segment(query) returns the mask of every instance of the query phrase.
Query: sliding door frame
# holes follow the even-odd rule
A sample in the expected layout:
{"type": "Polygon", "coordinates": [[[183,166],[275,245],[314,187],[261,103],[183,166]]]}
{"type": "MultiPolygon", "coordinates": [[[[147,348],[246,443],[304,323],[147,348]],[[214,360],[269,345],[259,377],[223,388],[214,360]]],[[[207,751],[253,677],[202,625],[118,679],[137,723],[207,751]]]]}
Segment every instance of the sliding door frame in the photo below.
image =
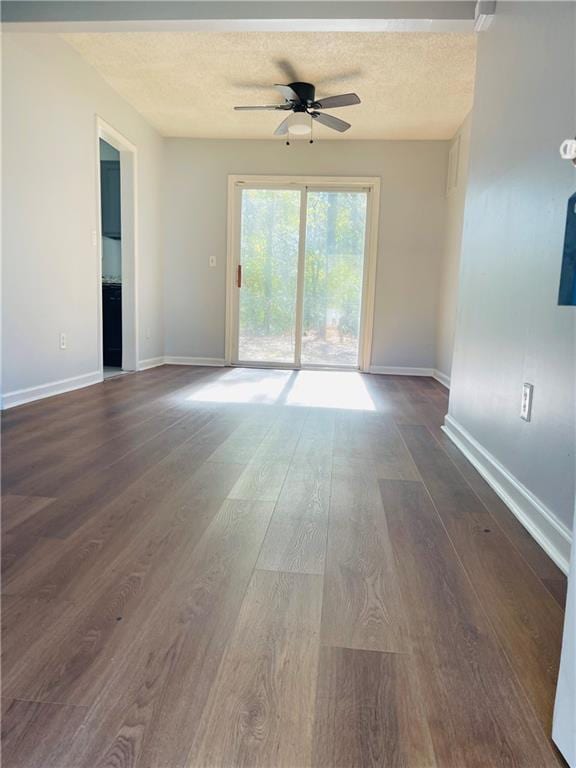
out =
{"type": "Polygon", "coordinates": [[[368,372],[371,363],[375,301],[376,271],[378,247],[378,225],[380,205],[380,177],[279,176],[275,175],[228,175],[228,184],[226,303],[226,322],[225,359],[226,365],[237,365],[248,367],[332,369],[327,365],[301,365],[301,339],[304,280],[305,239],[308,189],[324,191],[367,191],[366,228],[361,311],[359,334],[359,355],[358,366],[352,369],[368,372]],[[297,189],[301,191],[300,233],[298,259],[298,269],[295,364],[236,362],[237,353],[239,313],[239,289],[237,285],[237,266],[239,262],[241,242],[241,192],[242,188],[285,189],[297,189]]]}

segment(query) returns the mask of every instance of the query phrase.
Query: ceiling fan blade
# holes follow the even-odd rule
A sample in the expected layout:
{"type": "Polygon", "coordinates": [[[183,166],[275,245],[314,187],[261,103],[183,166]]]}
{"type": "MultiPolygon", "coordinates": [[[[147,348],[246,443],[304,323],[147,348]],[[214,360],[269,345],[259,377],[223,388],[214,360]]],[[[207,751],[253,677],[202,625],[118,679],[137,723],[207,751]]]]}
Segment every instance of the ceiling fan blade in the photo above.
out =
{"type": "Polygon", "coordinates": [[[297,73],[295,69],[289,61],[285,59],[278,59],[275,63],[278,68],[287,79],[290,82],[298,82],[300,78],[299,78],[297,73]]]}
{"type": "Polygon", "coordinates": [[[315,83],[316,87],[326,85],[357,79],[359,77],[363,74],[362,70],[358,68],[342,72],[318,79],[315,79],[315,83]]]}
{"type": "Polygon", "coordinates": [[[291,115],[284,119],[278,126],[274,132],[274,135],[278,136],[287,134],[289,129],[289,123],[291,115]]]}
{"type": "Polygon", "coordinates": [[[339,132],[346,132],[351,126],[350,124],[332,115],[322,113],[312,112],[311,114],[314,120],[330,128],[339,132]]]}
{"type": "Polygon", "coordinates": [[[294,101],[298,103],[301,101],[298,95],[290,86],[286,85],[278,84],[273,85],[282,95],[287,101],[294,101]]]}
{"type": "Polygon", "coordinates": [[[282,104],[280,105],[274,105],[252,106],[235,106],[233,110],[240,111],[252,111],[256,110],[260,111],[265,110],[272,110],[270,111],[291,109],[291,105],[282,104]]]}
{"type": "Polygon", "coordinates": [[[361,102],[357,94],[353,93],[348,93],[335,96],[329,97],[316,101],[313,106],[316,109],[328,109],[353,105],[360,104],[361,102]]]}

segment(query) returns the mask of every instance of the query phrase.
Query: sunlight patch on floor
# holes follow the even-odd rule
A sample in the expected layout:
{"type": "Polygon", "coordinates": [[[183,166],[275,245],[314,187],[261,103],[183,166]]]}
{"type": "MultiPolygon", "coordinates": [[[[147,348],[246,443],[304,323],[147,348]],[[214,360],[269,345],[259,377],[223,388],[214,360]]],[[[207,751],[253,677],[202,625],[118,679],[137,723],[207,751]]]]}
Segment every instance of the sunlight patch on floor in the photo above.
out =
{"type": "Polygon", "coordinates": [[[193,402],[214,402],[232,404],[254,404],[375,411],[375,405],[361,374],[354,371],[326,371],[262,369],[235,368],[228,371],[217,380],[201,387],[188,398],[193,402]]]}
{"type": "Polygon", "coordinates": [[[286,405],[372,411],[375,410],[374,402],[368,391],[362,375],[354,371],[298,371],[295,381],[286,399],[286,405]]]}

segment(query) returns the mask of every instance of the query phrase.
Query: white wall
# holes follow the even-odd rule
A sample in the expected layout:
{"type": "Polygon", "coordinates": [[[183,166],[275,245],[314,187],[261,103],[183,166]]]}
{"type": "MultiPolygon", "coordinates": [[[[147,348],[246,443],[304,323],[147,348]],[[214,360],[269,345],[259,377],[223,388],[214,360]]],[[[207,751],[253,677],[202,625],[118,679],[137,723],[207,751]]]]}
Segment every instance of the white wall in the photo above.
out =
{"type": "MultiPolygon", "coordinates": [[[[572,164],[561,160],[557,149],[564,138],[575,135],[574,71],[574,3],[498,3],[495,19],[489,30],[479,36],[476,90],[470,150],[469,182],[465,213],[458,316],[449,416],[504,468],[506,474],[522,485],[535,500],[518,487],[520,504],[535,523],[547,527],[544,513],[549,513],[565,533],[572,525],[574,505],[575,435],[574,308],[557,307],[557,300],[567,198],[574,191],[576,178],[572,164]],[[532,423],[519,419],[522,382],[535,384],[532,423]]],[[[554,536],[558,531],[553,525],[549,529],[554,536]]]]}
{"type": "Polygon", "coordinates": [[[173,139],[166,142],[165,208],[166,256],[165,302],[166,308],[166,355],[171,356],[223,358],[225,338],[225,300],[227,176],[233,174],[380,176],[382,182],[374,341],[372,365],[434,368],[438,276],[443,244],[447,142],[318,142],[313,145],[304,142],[287,147],[280,141],[238,141],[173,139]],[[210,255],[216,256],[217,268],[209,268],[210,255]]]}
{"type": "Polygon", "coordinates": [[[99,290],[97,252],[92,240],[98,217],[96,113],[127,137],[138,148],[139,254],[139,323],[141,360],[163,354],[163,328],[160,205],[163,144],[159,136],[59,37],[46,34],[3,33],[3,67],[3,394],[94,373],[99,366],[97,303],[99,290]],[[68,347],[64,352],[58,348],[60,331],[68,335],[68,347]],[[145,338],[149,327],[151,339],[145,338]]]}
{"type": "Polygon", "coordinates": [[[444,245],[441,270],[438,300],[436,348],[436,368],[446,382],[450,380],[456,321],[463,222],[467,184],[471,119],[469,115],[456,134],[450,146],[450,159],[448,165],[448,174],[451,180],[447,187],[444,245]]]}

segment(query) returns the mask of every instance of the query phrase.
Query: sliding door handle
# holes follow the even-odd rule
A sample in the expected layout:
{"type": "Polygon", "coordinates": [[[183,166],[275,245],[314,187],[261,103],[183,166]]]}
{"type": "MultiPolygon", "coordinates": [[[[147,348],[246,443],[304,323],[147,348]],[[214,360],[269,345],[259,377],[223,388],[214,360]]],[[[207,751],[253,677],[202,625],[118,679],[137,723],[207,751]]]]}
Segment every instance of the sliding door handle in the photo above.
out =
{"type": "Polygon", "coordinates": [[[239,264],[237,268],[237,287],[240,288],[242,287],[242,266],[239,264]]]}

